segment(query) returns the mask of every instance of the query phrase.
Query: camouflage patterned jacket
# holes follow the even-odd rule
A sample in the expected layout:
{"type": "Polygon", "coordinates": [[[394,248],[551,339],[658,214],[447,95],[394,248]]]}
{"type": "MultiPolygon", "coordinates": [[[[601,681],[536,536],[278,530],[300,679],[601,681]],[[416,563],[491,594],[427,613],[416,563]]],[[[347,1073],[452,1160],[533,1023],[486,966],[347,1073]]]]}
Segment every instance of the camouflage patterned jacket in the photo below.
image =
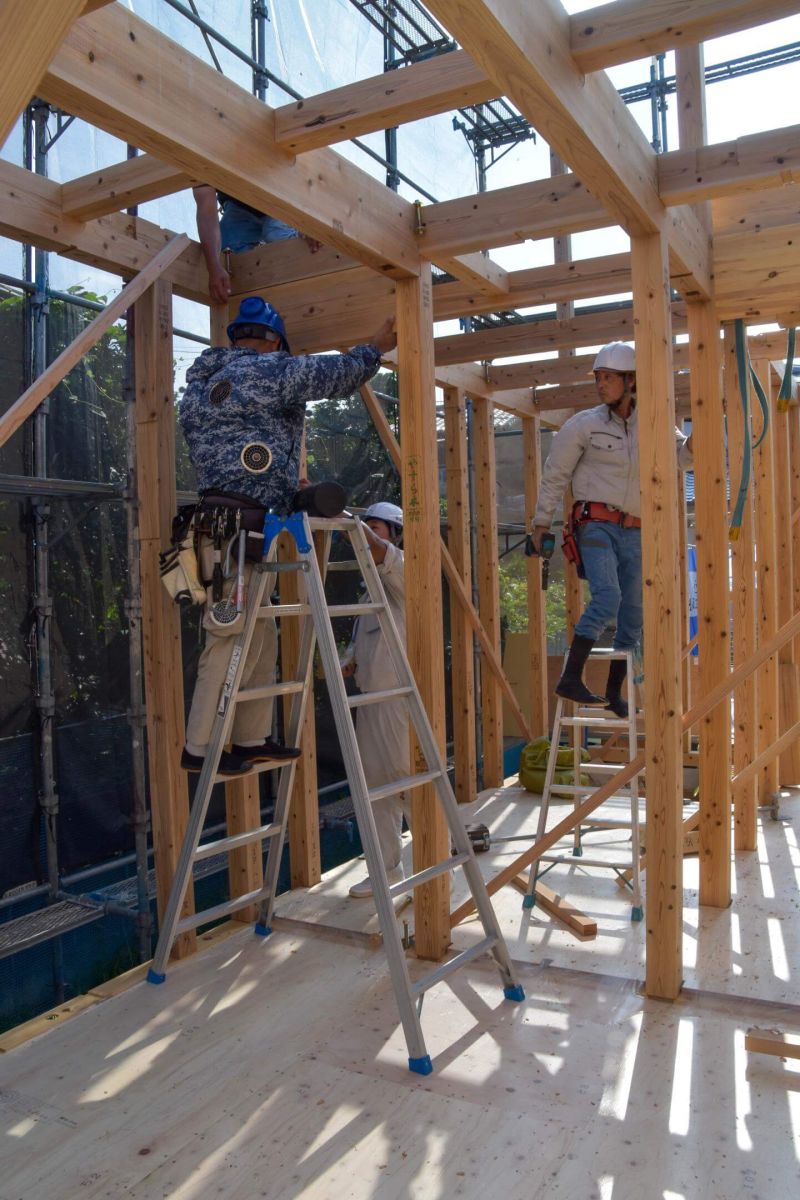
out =
{"type": "Polygon", "coordinates": [[[346,354],[294,356],[282,351],[264,354],[243,347],[205,349],[187,372],[187,387],[179,405],[179,416],[200,491],[219,490],[249,496],[266,507],[282,513],[297,487],[305,405],[321,399],[346,397],[376,374],[380,363],[380,352],[372,345],[358,345],[346,354]],[[245,446],[252,442],[266,444],[273,455],[269,470],[254,474],[243,466],[240,456],[245,446]]]}

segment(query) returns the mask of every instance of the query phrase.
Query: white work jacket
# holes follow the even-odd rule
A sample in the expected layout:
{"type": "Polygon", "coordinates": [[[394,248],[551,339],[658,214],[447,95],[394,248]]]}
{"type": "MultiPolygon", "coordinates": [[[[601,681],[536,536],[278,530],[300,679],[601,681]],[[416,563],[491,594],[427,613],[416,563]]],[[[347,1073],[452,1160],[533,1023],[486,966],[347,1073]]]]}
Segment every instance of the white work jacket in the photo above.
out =
{"type": "MultiPolygon", "coordinates": [[[[399,682],[389,653],[387,643],[381,634],[377,616],[373,612],[357,618],[352,640],[347,652],[347,659],[354,659],[356,667],[355,680],[361,692],[370,692],[383,690],[398,686],[399,682]]],[[[376,566],[386,593],[390,611],[404,646],[406,638],[406,624],[403,552],[395,545],[387,543],[385,560],[376,566]]]]}
{"type": "MultiPolygon", "coordinates": [[[[639,467],[638,405],[625,421],[603,403],[593,408],[577,413],[566,422],[555,436],[544,468],[533,524],[549,528],[557,510],[561,509],[565,490],[570,483],[575,501],[590,501],[602,503],[638,518],[641,514],[639,467]]],[[[676,427],[675,432],[679,466],[683,469],[692,469],[692,453],[685,445],[687,438],[676,427]]]]}

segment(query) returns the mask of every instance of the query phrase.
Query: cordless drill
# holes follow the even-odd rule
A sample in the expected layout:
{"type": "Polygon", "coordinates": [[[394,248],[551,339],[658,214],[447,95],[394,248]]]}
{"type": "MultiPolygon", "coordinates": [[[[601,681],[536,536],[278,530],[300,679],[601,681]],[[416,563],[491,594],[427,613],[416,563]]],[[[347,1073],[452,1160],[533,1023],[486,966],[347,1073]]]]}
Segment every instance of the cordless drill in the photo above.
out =
{"type": "Polygon", "coordinates": [[[549,580],[549,562],[554,552],[555,546],[555,535],[548,532],[542,535],[540,549],[537,553],[532,537],[527,535],[525,545],[525,554],[529,557],[539,555],[542,559],[542,590],[547,591],[549,580]]]}

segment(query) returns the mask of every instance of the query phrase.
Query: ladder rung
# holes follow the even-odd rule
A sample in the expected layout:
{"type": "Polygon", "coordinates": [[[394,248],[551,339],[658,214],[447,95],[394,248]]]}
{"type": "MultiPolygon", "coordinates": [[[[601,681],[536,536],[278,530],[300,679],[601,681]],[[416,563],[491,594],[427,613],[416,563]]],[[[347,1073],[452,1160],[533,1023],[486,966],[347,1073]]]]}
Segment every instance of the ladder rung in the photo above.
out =
{"type": "MultiPolygon", "coordinates": [[[[629,762],[611,763],[604,763],[589,761],[580,764],[581,773],[599,773],[612,774],[617,773],[625,768],[629,762]]],[[[640,771],[638,774],[644,773],[640,771]]]]}
{"type": "Polygon", "coordinates": [[[220,918],[230,913],[265,899],[269,893],[268,889],[263,887],[258,890],[224,902],[212,907],[190,915],[177,922],[176,929],[176,936],[187,931],[220,918]]]}
{"type": "Polygon", "coordinates": [[[371,802],[422,786],[441,777],[441,772],[436,770],[398,779],[390,783],[369,790],[367,799],[371,802]]]}
{"type": "MultiPolygon", "coordinates": [[[[597,791],[601,785],[594,784],[586,785],[572,785],[557,783],[554,782],[551,786],[551,795],[558,795],[562,793],[569,795],[590,795],[597,791]]],[[[630,800],[630,793],[619,791],[608,797],[609,800],[616,798],[630,800]]]]}
{"type": "Polygon", "coordinates": [[[331,619],[339,617],[358,616],[385,611],[386,606],[381,603],[359,603],[347,605],[332,605],[328,607],[328,613],[331,619]]]}
{"type": "Polygon", "coordinates": [[[368,704],[381,702],[391,699],[409,695],[413,693],[413,688],[409,686],[395,688],[354,695],[347,698],[349,707],[354,708],[368,704]]]}
{"type": "Polygon", "coordinates": [[[225,837],[199,846],[194,855],[194,860],[196,861],[210,857],[220,852],[234,849],[247,845],[255,841],[262,841],[280,832],[281,826],[275,823],[269,823],[251,831],[225,837]]]}
{"type": "Polygon", "coordinates": [[[236,697],[236,703],[243,701],[262,699],[268,697],[281,696],[293,694],[304,691],[304,683],[300,681],[287,681],[279,683],[253,688],[241,689],[236,697]]]}
{"type": "Polygon", "coordinates": [[[462,853],[451,857],[444,861],[414,874],[409,877],[390,886],[389,891],[392,898],[408,892],[417,887],[434,879],[457,866],[461,865],[468,860],[469,855],[462,853]]]}
{"type": "Polygon", "coordinates": [[[288,604],[284,605],[262,605],[259,609],[259,617],[274,619],[290,616],[305,616],[310,614],[310,607],[306,604],[288,604]]]}
{"type": "Polygon", "coordinates": [[[320,518],[310,517],[309,524],[312,531],[323,531],[350,530],[355,528],[356,524],[355,518],[337,517],[339,518],[320,518]]]}
{"type": "Polygon", "coordinates": [[[595,858],[590,858],[582,856],[576,857],[570,854],[543,854],[539,860],[557,864],[564,864],[576,867],[605,868],[616,870],[629,870],[632,864],[630,860],[625,861],[621,860],[617,861],[595,858]]]}
{"type": "Polygon", "coordinates": [[[577,716],[575,717],[562,717],[560,721],[560,725],[570,727],[618,728],[623,729],[628,729],[630,720],[616,717],[608,718],[600,717],[596,718],[585,716],[577,716]]]}
{"type": "Polygon", "coordinates": [[[411,990],[413,995],[419,995],[432,986],[490,950],[499,940],[495,934],[483,939],[433,970],[414,983],[411,990]]]}

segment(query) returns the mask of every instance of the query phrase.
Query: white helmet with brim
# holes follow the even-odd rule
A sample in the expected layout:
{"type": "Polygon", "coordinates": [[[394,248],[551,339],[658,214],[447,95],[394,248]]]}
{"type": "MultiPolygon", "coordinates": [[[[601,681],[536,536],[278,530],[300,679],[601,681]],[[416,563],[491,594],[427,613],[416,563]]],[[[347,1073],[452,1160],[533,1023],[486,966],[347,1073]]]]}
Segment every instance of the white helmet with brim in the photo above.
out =
{"type": "Polygon", "coordinates": [[[612,342],[602,347],[595,359],[592,371],[607,370],[623,373],[635,373],[635,353],[634,348],[624,342],[612,342]]]}
{"type": "Polygon", "coordinates": [[[390,502],[381,501],[370,505],[363,516],[363,520],[376,519],[384,521],[389,524],[393,524],[401,529],[403,528],[403,510],[398,506],[390,502]]]}

